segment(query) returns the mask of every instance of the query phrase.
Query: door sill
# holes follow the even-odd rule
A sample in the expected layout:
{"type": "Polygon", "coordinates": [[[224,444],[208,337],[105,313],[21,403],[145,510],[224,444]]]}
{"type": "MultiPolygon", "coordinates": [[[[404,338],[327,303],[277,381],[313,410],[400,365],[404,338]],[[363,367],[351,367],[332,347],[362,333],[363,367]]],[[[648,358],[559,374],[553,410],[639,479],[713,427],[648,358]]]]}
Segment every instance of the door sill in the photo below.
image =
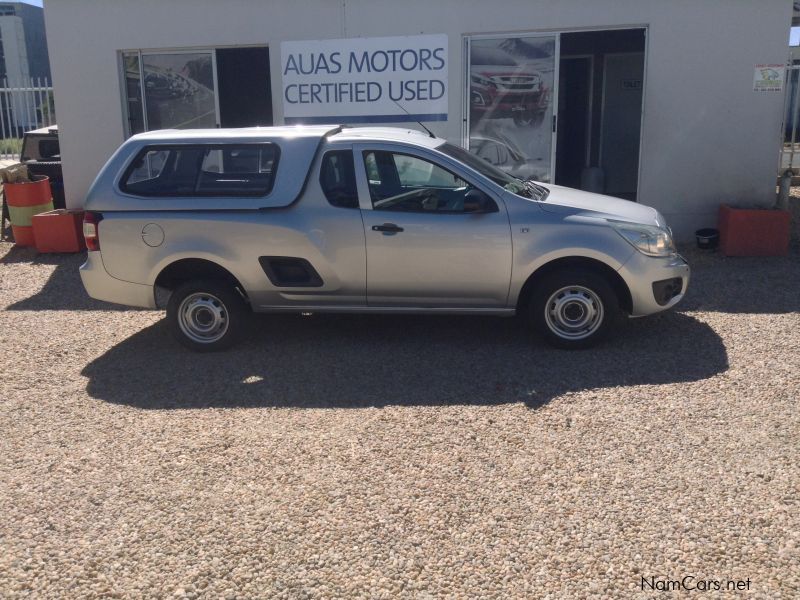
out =
{"type": "Polygon", "coordinates": [[[512,308],[486,308],[464,307],[455,308],[449,307],[413,307],[337,306],[333,305],[285,306],[279,306],[261,305],[256,308],[256,312],[265,313],[299,313],[303,312],[322,313],[361,313],[384,314],[447,314],[470,315],[513,316],[516,311],[512,308]]]}

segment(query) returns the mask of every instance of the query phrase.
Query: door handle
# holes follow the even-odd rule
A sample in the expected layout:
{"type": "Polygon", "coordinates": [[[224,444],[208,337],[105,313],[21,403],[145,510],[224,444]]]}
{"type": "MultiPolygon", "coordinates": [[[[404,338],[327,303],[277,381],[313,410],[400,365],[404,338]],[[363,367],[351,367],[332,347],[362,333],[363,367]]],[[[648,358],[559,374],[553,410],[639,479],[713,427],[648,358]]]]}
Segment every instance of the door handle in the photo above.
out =
{"type": "Polygon", "coordinates": [[[396,233],[404,231],[404,229],[392,223],[385,223],[381,225],[373,225],[372,228],[373,231],[378,231],[386,233],[396,233]]]}

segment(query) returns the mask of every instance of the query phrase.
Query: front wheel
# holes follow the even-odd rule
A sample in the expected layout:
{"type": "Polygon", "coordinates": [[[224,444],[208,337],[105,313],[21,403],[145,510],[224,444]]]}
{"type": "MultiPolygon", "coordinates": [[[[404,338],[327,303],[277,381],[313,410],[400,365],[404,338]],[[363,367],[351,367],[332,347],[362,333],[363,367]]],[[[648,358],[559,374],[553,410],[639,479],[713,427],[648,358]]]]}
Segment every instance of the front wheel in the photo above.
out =
{"type": "Polygon", "coordinates": [[[612,287],[603,276],[591,271],[575,269],[552,274],[539,284],[533,294],[529,306],[529,317],[533,326],[544,336],[548,343],[556,347],[567,349],[577,349],[590,347],[605,339],[619,322],[621,315],[618,298],[612,287]]]}
{"type": "Polygon", "coordinates": [[[167,306],[167,321],[172,334],[184,346],[197,352],[210,352],[227,349],[240,338],[247,314],[247,308],[243,300],[232,286],[224,282],[211,280],[205,281],[189,281],[181,285],[171,294],[167,306]]]}

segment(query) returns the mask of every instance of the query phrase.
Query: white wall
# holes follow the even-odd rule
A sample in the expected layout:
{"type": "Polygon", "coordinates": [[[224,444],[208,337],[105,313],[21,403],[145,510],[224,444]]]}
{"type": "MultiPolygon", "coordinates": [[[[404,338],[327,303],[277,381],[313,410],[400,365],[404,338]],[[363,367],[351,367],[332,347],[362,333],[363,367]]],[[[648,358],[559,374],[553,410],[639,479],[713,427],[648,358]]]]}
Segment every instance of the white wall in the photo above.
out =
{"type": "Polygon", "coordinates": [[[582,0],[405,0],[402,4],[388,0],[270,0],[114,0],[45,0],[45,13],[59,123],[68,206],[80,207],[84,195],[100,167],[123,140],[123,109],[116,51],[124,49],[270,44],[275,121],[281,123],[279,42],[289,40],[443,33],[449,34],[449,122],[431,124],[436,133],[459,143],[462,136],[462,35],[471,33],[518,32],[628,26],[648,26],[648,41],[639,199],[663,212],[681,238],[687,238],[696,227],[715,225],[718,204],[728,202],[770,205],[774,200],[783,96],[777,93],[752,92],[754,64],[785,62],[792,9],[792,0],[596,0],[590,4],[582,0]]]}

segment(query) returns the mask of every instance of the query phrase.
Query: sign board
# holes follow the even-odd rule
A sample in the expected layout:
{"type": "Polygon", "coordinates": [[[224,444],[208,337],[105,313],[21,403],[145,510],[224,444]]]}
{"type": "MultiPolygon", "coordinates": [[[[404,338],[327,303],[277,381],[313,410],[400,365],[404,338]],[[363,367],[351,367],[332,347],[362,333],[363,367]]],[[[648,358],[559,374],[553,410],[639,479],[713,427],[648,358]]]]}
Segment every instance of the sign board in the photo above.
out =
{"type": "Polygon", "coordinates": [[[447,34],[397,37],[362,38],[310,41],[287,41],[281,43],[282,90],[284,119],[286,123],[379,123],[447,120],[448,106],[448,53],[447,34]]]}
{"type": "Polygon", "coordinates": [[[754,91],[761,92],[781,92],[783,89],[783,85],[785,74],[785,64],[755,64],[754,83],[754,91]]]}

